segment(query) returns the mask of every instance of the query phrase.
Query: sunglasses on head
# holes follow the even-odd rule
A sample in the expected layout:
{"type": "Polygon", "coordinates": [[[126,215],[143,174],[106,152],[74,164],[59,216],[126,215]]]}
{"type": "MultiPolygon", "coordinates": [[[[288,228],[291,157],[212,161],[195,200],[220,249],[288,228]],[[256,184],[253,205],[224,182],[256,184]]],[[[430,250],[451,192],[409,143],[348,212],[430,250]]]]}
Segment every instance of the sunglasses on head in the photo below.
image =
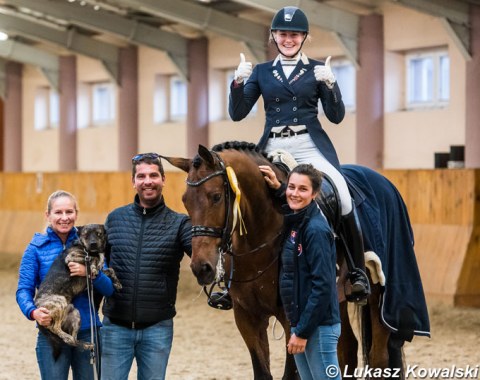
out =
{"type": "Polygon", "coordinates": [[[141,153],[143,154],[138,154],[133,157],[132,159],[132,163],[140,162],[141,161],[147,159],[151,159],[153,160],[158,159],[161,157],[156,153],[141,153]]]}

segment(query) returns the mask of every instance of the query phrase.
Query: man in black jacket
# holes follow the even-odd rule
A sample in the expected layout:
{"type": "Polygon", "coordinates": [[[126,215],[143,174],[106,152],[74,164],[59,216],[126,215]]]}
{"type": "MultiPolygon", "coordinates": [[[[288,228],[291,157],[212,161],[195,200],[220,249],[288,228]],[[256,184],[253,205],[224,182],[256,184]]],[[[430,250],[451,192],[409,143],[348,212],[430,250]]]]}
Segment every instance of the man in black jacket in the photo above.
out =
{"type": "Polygon", "coordinates": [[[164,379],[173,338],[173,318],[176,314],[175,305],[179,275],[180,264],[185,252],[191,256],[191,224],[188,216],[174,212],[165,205],[162,192],[165,181],[165,173],[159,156],[155,153],[137,154],[132,160],[132,183],[137,193],[133,203],[116,209],[109,214],[105,223],[108,238],[107,257],[109,264],[115,271],[123,287],[105,300],[103,308],[104,320],[101,334],[102,338],[101,376],[103,380],[127,380],[134,357],[137,361],[138,379],[164,379]]]}

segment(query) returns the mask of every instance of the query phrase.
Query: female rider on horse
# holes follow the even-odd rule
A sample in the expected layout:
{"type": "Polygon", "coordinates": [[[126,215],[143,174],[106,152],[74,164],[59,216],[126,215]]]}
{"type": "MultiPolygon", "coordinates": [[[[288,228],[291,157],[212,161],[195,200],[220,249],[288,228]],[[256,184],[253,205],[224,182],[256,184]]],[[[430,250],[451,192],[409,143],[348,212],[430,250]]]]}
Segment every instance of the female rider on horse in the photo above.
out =
{"type": "Polygon", "coordinates": [[[232,83],[229,102],[229,113],[233,121],[239,121],[246,117],[260,96],[263,96],[266,119],[264,132],[258,145],[268,153],[280,148],[291,153],[298,163],[309,163],[330,177],[337,188],[341,203],[342,226],[352,260],[346,260],[350,264],[349,277],[353,287],[349,300],[364,301],[370,292],[365,270],[364,254],[362,234],[356,211],[345,180],[341,172],[339,161],[334,146],[318,120],[318,102],[320,98],[326,117],[333,123],[339,123],[344,119],[345,110],[340,90],[330,67],[330,56],[324,63],[307,57],[301,50],[309,32],[309,26],[307,18],[303,11],[296,7],[285,7],[276,13],[272,21],[270,39],[276,46],[280,54],[274,60],[256,65],[252,71],[252,62],[246,62],[243,53],[232,83]]]}

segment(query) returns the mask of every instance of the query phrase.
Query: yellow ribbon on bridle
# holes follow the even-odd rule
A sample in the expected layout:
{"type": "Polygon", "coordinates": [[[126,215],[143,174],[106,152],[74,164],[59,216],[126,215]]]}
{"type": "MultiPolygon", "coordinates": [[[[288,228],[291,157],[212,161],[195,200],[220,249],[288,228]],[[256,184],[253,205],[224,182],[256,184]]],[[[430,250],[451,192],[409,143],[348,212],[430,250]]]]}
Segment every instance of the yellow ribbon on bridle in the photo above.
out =
{"type": "Polygon", "coordinates": [[[247,231],[242,216],[240,205],[241,197],[241,191],[239,187],[237,178],[235,172],[231,166],[226,167],[226,171],[230,186],[235,194],[235,198],[233,206],[233,216],[232,229],[231,233],[232,235],[235,228],[238,220],[240,227],[240,235],[243,235],[243,231],[247,235],[247,231]]]}

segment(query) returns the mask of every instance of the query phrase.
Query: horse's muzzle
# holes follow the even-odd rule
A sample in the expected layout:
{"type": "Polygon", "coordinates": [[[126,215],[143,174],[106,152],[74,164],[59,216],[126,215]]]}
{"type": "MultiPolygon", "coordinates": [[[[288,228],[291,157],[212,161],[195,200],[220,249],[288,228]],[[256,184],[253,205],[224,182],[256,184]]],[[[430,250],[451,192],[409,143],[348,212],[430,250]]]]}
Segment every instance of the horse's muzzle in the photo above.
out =
{"type": "Polygon", "coordinates": [[[193,273],[197,279],[198,285],[206,285],[210,284],[214,281],[215,277],[215,268],[209,263],[204,261],[202,262],[192,262],[190,266],[193,273]]]}

